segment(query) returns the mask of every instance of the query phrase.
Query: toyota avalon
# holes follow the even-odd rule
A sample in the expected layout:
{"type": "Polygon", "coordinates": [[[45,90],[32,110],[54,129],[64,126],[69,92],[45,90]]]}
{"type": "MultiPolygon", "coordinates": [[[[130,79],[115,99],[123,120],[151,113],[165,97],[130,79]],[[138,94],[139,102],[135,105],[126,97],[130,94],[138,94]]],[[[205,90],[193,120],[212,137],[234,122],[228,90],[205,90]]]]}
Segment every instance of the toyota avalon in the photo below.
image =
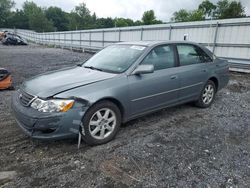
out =
{"type": "Polygon", "coordinates": [[[141,42],[125,42],[112,45],[105,48],[85,62],[76,66],[42,74],[25,81],[17,92],[12,96],[12,109],[18,125],[26,134],[35,139],[46,140],[51,140],[75,137],[80,133],[84,141],[90,145],[104,144],[113,139],[117,133],[121,124],[138,117],[168,107],[190,102],[194,102],[198,107],[207,108],[213,103],[216,93],[221,89],[227,85],[229,78],[229,69],[227,61],[217,58],[206,48],[198,44],[189,42],[139,41],[141,42]]]}

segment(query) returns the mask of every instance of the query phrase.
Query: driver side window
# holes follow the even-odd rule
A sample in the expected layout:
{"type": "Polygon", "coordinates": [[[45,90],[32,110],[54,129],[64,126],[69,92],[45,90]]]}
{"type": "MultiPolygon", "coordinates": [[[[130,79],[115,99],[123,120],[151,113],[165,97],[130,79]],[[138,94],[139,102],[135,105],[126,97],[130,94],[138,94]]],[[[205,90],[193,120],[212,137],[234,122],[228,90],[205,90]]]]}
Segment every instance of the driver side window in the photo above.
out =
{"type": "Polygon", "coordinates": [[[164,45],[162,46],[158,46],[153,49],[145,58],[142,62],[141,64],[143,65],[146,64],[154,65],[154,69],[157,70],[167,69],[168,68],[175,67],[174,49],[173,48],[171,45],[164,45]]]}

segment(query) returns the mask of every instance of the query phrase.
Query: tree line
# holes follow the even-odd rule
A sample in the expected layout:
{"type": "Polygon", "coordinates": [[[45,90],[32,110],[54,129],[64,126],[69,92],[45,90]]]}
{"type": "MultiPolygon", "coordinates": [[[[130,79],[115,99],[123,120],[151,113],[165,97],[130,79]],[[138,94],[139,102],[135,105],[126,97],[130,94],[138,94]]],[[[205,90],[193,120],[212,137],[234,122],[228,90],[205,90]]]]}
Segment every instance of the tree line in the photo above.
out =
{"type": "Polygon", "coordinates": [[[143,13],[142,20],[133,21],[132,19],[124,18],[114,18],[109,17],[105,18],[98,18],[95,13],[91,14],[90,10],[87,8],[85,3],[82,3],[77,6],[69,13],[64,11],[58,7],[51,7],[45,8],[37,6],[34,2],[28,1],[24,2],[22,9],[16,9],[15,11],[11,11],[15,4],[12,0],[0,0],[0,28],[9,28],[30,29],[34,30],[38,32],[59,31],[91,29],[106,28],[119,27],[134,26],[143,25],[160,24],[164,22],[156,19],[155,13],[152,9],[143,13]]]}
{"type": "Polygon", "coordinates": [[[220,19],[239,18],[246,17],[245,10],[245,8],[240,1],[238,1],[232,0],[234,1],[226,0],[220,0],[215,4],[214,4],[208,0],[204,0],[198,7],[197,9],[189,11],[184,9],[182,9],[174,13],[172,19],[171,17],[171,21],[175,22],[179,22],[200,21],[205,20],[220,19]]]}
{"type": "MultiPolygon", "coordinates": [[[[0,0],[0,28],[9,28],[30,29],[38,32],[61,31],[90,29],[107,28],[118,27],[135,26],[144,25],[161,24],[164,22],[157,19],[153,10],[149,10],[144,12],[141,20],[134,21],[134,20],[126,18],[113,18],[109,17],[105,18],[98,18],[95,13],[92,14],[84,2],[77,6],[69,13],[64,11],[58,7],[47,7],[49,8],[40,7],[32,1],[25,1],[21,9],[13,10],[15,2],[11,0],[0,0]]],[[[196,10],[188,11],[189,10],[182,9],[174,13],[171,19],[172,22],[176,22],[197,21],[209,19],[219,19],[234,18],[245,17],[245,9],[241,3],[241,2],[229,0],[219,0],[215,5],[208,0],[204,0],[198,7],[196,10]]]]}

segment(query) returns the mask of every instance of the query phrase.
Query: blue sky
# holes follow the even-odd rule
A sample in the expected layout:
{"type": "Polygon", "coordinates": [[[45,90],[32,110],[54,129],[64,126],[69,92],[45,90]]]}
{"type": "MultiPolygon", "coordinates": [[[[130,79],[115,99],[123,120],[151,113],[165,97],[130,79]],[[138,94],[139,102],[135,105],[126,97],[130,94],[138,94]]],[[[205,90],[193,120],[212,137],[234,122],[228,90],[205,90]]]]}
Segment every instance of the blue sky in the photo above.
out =
{"type": "MultiPolygon", "coordinates": [[[[77,5],[83,2],[85,2],[88,7],[92,13],[96,12],[97,17],[119,17],[130,18],[134,20],[140,20],[144,11],[152,9],[155,11],[157,18],[167,22],[169,21],[173,13],[173,12],[177,11],[182,8],[190,10],[195,9],[203,0],[49,0],[51,1],[45,0],[32,0],[41,7],[57,6],[68,12],[69,12],[77,5]]],[[[246,11],[249,16],[250,14],[250,0],[241,0],[242,4],[246,7],[246,11]]],[[[25,0],[14,0],[16,3],[16,8],[20,8],[25,0]]],[[[213,2],[217,2],[217,0],[210,0],[213,2]]]]}

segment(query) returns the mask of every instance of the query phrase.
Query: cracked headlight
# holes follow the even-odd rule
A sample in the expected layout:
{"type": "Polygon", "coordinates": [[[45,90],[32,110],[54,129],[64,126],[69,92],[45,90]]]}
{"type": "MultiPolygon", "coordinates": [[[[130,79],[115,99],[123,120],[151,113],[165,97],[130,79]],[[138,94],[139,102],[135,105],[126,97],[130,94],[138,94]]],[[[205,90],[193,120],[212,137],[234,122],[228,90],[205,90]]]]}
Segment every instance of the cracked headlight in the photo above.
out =
{"type": "Polygon", "coordinates": [[[44,100],[37,98],[32,102],[31,107],[41,112],[66,112],[70,109],[71,109],[74,103],[74,100],[64,100],[60,99],[44,100]]]}

